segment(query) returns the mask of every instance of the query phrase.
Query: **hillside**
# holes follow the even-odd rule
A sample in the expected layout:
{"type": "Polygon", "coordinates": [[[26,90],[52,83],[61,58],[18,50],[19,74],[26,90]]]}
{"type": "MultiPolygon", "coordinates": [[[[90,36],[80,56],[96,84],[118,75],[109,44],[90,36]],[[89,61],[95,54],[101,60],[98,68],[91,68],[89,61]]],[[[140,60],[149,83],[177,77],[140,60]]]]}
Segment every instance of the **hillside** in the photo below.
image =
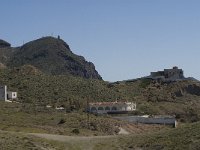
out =
{"type": "Polygon", "coordinates": [[[2,148],[5,149],[21,150],[22,149],[37,149],[41,150],[48,149],[57,149],[62,150],[64,149],[69,150],[73,149],[74,150],[89,150],[87,149],[98,150],[106,149],[113,150],[160,150],[164,149],[169,150],[200,150],[200,136],[199,132],[200,128],[200,123],[198,122],[192,124],[184,125],[176,129],[162,129],[161,131],[146,133],[138,134],[123,136],[105,136],[85,137],[71,136],[73,137],[65,136],[46,135],[40,134],[31,134],[33,135],[23,133],[13,132],[8,132],[0,131],[0,143],[2,148]]]}
{"type": "Polygon", "coordinates": [[[95,69],[95,67],[92,62],[87,62],[84,57],[80,56],[77,55],[72,52],[68,44],[61,39],[60,38],[48,37],[44,37],[27,43],[20,47],[16,48],[12,48],[7,46],[5,47],[0,48],[0,57],[2,61],[1,63],[3,63],[8,67],[12,68],[15,67],[19,67],[25,65],[31,65],[37,68],[43,72],[44,73],[51,75],[70,75],[82,77],[86,78],[101,79],[103,79],[101,77],[95,69]]]}
{"type": "Polygon", "coordinates": [[[146,114],[169,115],[173,115],[177,116],[177,120],[181,118],[181,121],[196,121],[200,119],[200,95],[199,97],[200,91],[200,82],[198,81],[188,80],[176,81],[178,82],[163,83],[155,82],[154,80],[146,79],[137,79],[139,80],[125,81],[113,83],[109,85],[110,89],[117,91],[118,95],[122,95],[127,98],[126,99],[135,101],[137,104],[138,113],[146,114]]]}
{"type": "Polygon", "coordinates": [[[12,48],[10,43],[9,43],[5,41],[0,39],[0,62],[1,66],[5,66],[5,64],[11,59],[13,52],[14,54],[15,49],[18,49],[16,48],[12,48]]]}
{"type": "Polygon", "coordinates": [[[144,78],[134,80],[130,80],[111,83],[103,81],[95,69],[94,65],[92,63],[88,62],[81,56],[75,55],[64,41],[59,38],[45,37],[40,39],[27,43],[20,47],[14,48],[4,42],[4,46],[0,48],[0,84],[4,84],[8,86],[10,90],[17,91],[18,93],[18,101],[24,103],[31,103],[37,105],[42,105],[44,106],[49,104],[55,107],[63,105],[68,111],[79,110],[85,110],[87,102],[104,101],[132,101],[137,103],[137,110],[134,114],[170,115],[175,115],[181,122],[194,122],[200,120],[200,81],[186,79],[168,83],[155,81],[155,80],[144,78]]]}
{"type": "Polygon", "coordinates": [[[40,138],[34,137],[30,135],[26,135],[22,133],[7,132],[1,131],[0,132],[0,141],[1,149],[4,150],[11,150],[34,149],[40,150],[49,149],[60,149],[60,150],[64,147],[61,148],[62,145],[60,144],[57,146],[55,142],[51,142],[40,138]]]}
{"type": "Polygon", "coordinates": [[[200,137],[199,131],[200,127],[200,122],[189,124],[180,124],[177,128],[173,128],[161,126],[146,126],[148,129],[141,125],[133,125],[134,134],[126,135],[115,135],[118,131],[117,126],[121,125],[122,126],[127,123],[114,120],[111,117],[90,115],[89,119],[90,125],[88,129],[87,114],[81,112],[63,113],[52,108],[46,108],[44,107],[25,104],[8,103],[0,102],[0,114],[1,118],[0,133],[1,141],[0,139],[1,148],[6,149],[42,149],[46,148],[55,149],[87,149],[89,148],[97,150],[106,149],[120,149],[140,149],[144,150],[165,149],[199,149],[200,137]],[[57,135],[62,135],[61,138],[66,140],[53,139],[45,140],[43,136],[39,139],[32,135],[41,135],[45,133],[57,135]],[[39,134],[29,134],[27,133],[41,133],[39,134]],[[68,135],[66,139],[63,135],[68,135]],[[99,137],[96,135],[105,135],[99,137]]]}
{"type": "Polygon", "coordinates": [[[58,75],[54,76],[45,74],[36,68],[30,65],[25,66],[13,69],[0,69],[0,83],[8,85],[9,89],[13,90],[18,92],[18,101],[25,103],[33,103],[39,105],[45,105],[49,104],[54,106],[58,106],[63,105],[69,110],[73,109],[80,110],[84,110],[88,102],[103,101],[113,101],[120,100],[127,101],[132,101],[137,103],[137,110],[135,113],[139,114],[176,115],[178,119],[184,122],[187,121],[192,122],[200,120],[200,95],[199,97],[200,89],[200,83],[195,81],[188,80],[176,82],[168,83],[169,84],[156,83],[150,80],[143,79],[131,81],[127,81],[112,83],[106,82],[101,80],[91,79],[85,79],[80,77],[76,77],[69,75],[58,75]]]}
{"type": "MultiPolygon", "coordinates": [[[[131,135],[110,139],[105,139],[100,142],[96,143],[93,141],[91,145],[95,150],[107,149],[112,150],[164,150],[199,150],[200,148],[200,136],[199,132],[200,128],[200,122],[199,122],[191,124],[182,126],[178,129],[174,129],[162,130],[158,132],[146,133],[139,135],[131,135]]],[[[79,147],[81,149],[86,149],[83,147],[80,146],[84,146],[82,142],[79,147]]],[[[79,148],[75,146],[74,146],[77,150],[79,148]]]]}
{"type": "Polygon", "coordinates": [[[26,65],[18,68],[12,69],[4,69],[0,70],[0,83],[8,85],[10,89],[18,92],[18,101],[28,103],[35,103],[43,105],[51,104],[54,105],[65,105],[70,107],[70,105],[76,105],[76,107],[81,108],[86,105],[87,101],[110,101],[115,100],[118,96],[115,91],[111,90],[107,87],[108,83],[101,80],[93,79],[85,79],[80,77],[76,77],[71,75],[58,75],[54,76],[45,74],[36,68],[30,65],[26,65]]]}
{"type": "Polygon", "coordinates": [[[46,106],[37,105],[33,104],[8,103],[0,102],[0,109],[1,107],[0,114],[1,118],[0,119],[1,122],[0,127],[0,131],[4,130],[5,131],[11,131],[35,133],[45,133],[65,135],[103,135],[116,135],[119,131],[118,126],[123,122],[115,120],[110,117],[105,117],[101,116],[97,117],[94,115],[89,115],[89,119],[90,123],[88,123],[88,115],[80,111],[76,111],[69,113],[64,112],[66,111],[57,110],[53,108],[46,108],[46,106]],[[74,129],[78,130],[78,133],[74,132],[74,129]]]}

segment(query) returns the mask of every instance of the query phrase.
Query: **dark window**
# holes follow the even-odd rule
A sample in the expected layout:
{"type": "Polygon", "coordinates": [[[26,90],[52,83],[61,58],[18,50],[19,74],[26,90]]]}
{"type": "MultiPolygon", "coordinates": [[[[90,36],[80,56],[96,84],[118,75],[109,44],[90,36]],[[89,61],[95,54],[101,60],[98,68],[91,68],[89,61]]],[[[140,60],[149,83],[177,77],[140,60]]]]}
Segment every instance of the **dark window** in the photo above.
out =
{"type": "Polygon", "coordinates": [[[118,109],[115,107],[111,107],[113,108],[111,109],[116,111],[118,109]]]}
{"type": "Polygon", "coordinates": [[[103,107],[99,107],[98,110],[104,110],[103,107]]]}
{"type": "Polygon", "coordinates": [[[110,107],[106,107],[105,110],[109,111],[110,109],[110,107]]]}
{"type": "Polygon", "coordinates": [[[91,110],[91,112],[96,112],[98,110],[94,107],[92,107],[91,110]]]}

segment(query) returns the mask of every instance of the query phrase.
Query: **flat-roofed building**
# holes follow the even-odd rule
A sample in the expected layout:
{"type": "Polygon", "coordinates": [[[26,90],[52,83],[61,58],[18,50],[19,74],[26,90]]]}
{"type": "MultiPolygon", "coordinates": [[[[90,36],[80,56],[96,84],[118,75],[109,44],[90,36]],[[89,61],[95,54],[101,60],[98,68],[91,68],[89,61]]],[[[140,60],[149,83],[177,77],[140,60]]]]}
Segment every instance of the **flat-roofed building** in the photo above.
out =
{"type": "Polygon", "coordinates": [[[133,111],[137,110],[136,109],[136,103],[130,102],[121,102],[115,101],[117,102],[99,102],[89,103],[89,106],[88,111],[92,113],[102,114],[111,113],[127,113],[133,111]]]}
{"type": "Polygon", "coordinates": [[[174,66],[176,67],[174,67],[171,69],[164,69],[164,71],[151,72],[151,75],[147,77],[149,78],[156,79],[160,79],[168,81],[174,81],[184,79],[184,75],[183,70],[178,68],[179,67],[174,66]]]}

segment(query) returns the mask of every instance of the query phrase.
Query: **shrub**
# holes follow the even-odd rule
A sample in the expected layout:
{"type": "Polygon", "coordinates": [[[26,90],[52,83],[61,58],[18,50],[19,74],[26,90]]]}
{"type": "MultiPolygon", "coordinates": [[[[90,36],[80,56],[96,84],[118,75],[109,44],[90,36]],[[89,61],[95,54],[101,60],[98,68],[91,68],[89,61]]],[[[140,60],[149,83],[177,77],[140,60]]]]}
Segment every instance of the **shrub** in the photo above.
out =
{"type": "Polygon", "coordinates": [[[81,133],[80,132],[79,129],[75,128],[77,129],[73,129],[72,132],[72,133],[77,134],[81,133]]]}
{"type": "Polygon", "coordinates": [[[58,123],[58,126],[60,124],[64,124],[66,122],[62,117],[58,123]]]}
{"type": "Polygon", "coordinates": [[[138,85],[142,88],[145,88],[150,85],[151,81],[150,79],[142,79],[140,85],[138,85]]]}

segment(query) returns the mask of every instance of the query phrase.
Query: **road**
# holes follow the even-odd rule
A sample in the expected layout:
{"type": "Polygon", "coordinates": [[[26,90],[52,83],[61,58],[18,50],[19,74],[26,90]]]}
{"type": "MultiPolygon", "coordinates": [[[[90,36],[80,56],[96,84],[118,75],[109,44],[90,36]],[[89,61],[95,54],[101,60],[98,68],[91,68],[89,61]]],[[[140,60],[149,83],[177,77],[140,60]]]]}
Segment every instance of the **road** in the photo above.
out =
{"type": "MultiPolygon", "coordinates": [[[[28,133],[29,135],[33,135],[38,137],[43,138],[50,140],[61,141],[59,142],[74,141],[82,141],[96,139],[103,139],[117,137],[117,135],[100,136],[70,136],[62,135],[52,134],[36,133],[28,133]]],[[[120,131],[119,134],[123,135],[127,135],[130,133],[125,130],[126,129],[121,128],[120,127],[120,131]]]]}

